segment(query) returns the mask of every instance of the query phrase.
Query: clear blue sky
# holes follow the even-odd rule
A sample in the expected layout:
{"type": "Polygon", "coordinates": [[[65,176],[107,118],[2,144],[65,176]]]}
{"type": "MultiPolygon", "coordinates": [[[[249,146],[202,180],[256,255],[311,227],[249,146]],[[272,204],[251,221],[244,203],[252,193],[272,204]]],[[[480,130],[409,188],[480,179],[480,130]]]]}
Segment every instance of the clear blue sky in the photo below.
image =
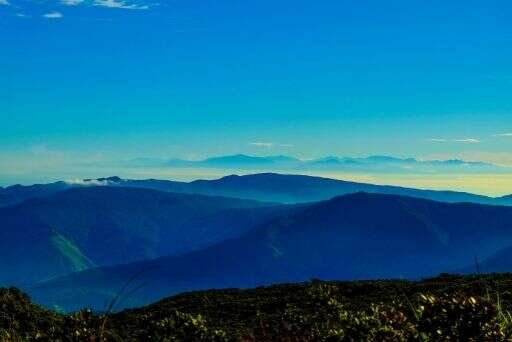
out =
{"type": "Polygon", "coordinates": [[[0,167],[11,167],[14,173],[61,160],[113,160],[136,157],[198,157],[236,153],[261,154],[287,154],[307,158],[328,155],[382,155],[479,159],[512,165],[512,126],[512,1],[450,1],[282,0],[234,1],[72,0],[0,0],[0,167]]]}

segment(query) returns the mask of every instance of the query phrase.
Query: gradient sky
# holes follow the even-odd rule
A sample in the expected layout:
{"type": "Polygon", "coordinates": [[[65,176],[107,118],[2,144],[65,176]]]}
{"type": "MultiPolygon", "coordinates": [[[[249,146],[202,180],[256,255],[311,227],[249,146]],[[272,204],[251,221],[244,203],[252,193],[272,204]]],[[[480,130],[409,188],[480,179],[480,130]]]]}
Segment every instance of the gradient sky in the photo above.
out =
{"type": "Polygon", "coordinates": [[[32,174],[74,162],[100,162],[138,157],[170,157],[195,158],[232,153],[265,154],[286,154],[306,158],[329,155],[358,156],[381,154],[403,157],[436,158],[460,158],[512,165],[512,1],[459,0],[429,1],[260,0],[256,1],[202,0],[147,1],[93,0],[0,0],[0,170],[4,180],[19,174],[32,174]]]}

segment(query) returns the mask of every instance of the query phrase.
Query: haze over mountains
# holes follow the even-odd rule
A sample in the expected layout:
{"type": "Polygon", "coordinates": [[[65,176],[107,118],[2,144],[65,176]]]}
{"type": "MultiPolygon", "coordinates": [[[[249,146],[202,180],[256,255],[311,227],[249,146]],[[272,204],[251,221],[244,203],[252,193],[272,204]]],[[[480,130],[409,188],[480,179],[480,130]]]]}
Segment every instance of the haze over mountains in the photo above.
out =
{"type": "Polygon", "coordinates": [[[151,179],[141,180],[122,179],[118,177],[88,179],[78,182],[66,182],[62,181],[48,184],[42,184],[27,186],[18,185],[0,189],[0,206],[14,204],[30,198],[43,197],[65,189],[95,186],[122,187],[132,187],[145,188],[168,192],[197,194],[232,197],[251,199],[266,202],[295,203],[316,201],[328,199],[335,196],[362,191],[366,192],[402,195],[449,202],[472,202],[485,204],[506,205],[512,205],[512,196],[507,196],[494,198],[486,196],[472,194],[464,192],[425,190],[393,186],[387,186],[345,181],[319,177],[296,175],[287,175],[271,173],[262,173],[242,176],[233,175],[214,180],[198,180],[190,182],[183,182],[151,179]]]}
{"type": "Polygon", "coordinates": [[[200,180],[189,182],[150,179],[134,180],[113,177],[27,186],[14,186],[0,189],[0,284],[20,286],[41,303],[70,310],[86,306],[102,310],[109,299],[135,275],[137,279],[131,286],[143,286],[120,304],[119,308],[144,304],[178,292],[215,287],[248,287],[279,282],[303,281],[314,277],[326,279],[415,278],[470,268],[476,255],[487,269],[507,269],[500,256],[512,247],[512,197],[495,198],[460,192],[425,190],[351,182],[307,176],[264,173],[242,176],[231,175],[215,180],[200,180]]]}
{"type": "Polygon", "coordinates": [[[404,173],[421,172],[425,173],[448,172],[476,173],[487,172],[510,172],[509,168],[483,162],[471,162],[458,159],[440,160],[423,160],[412,158],[399,158],[388,156],[348,157],[329,156],[316,159],[301,159],[284,155],[255,156],[239,154],[233,155],[213,157],[200,160],[149,158],[138,158],[127,161],[125,165],[139,167],[197,168],[238,169],[263,169],[269,171],[302,170],[311,170],[350,171],[354,172],[363,171],[370,171],[386,173],[404,173]]]}

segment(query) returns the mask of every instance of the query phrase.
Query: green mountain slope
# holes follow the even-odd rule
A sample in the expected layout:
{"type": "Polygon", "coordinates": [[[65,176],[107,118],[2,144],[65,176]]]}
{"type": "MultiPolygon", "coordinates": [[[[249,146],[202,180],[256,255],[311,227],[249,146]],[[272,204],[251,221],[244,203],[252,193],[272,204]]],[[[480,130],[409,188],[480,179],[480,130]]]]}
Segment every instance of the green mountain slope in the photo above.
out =
{"type": "Polygon", "coordinates": [[[55,233],[51,238],[52,246],[57,249],[61,254],[68,262],[69,269],[73,272],[77,272],[85,270],[96,266],[88,257],[83,254],[77,246],[67,239],[62,235],[55,233]]]}

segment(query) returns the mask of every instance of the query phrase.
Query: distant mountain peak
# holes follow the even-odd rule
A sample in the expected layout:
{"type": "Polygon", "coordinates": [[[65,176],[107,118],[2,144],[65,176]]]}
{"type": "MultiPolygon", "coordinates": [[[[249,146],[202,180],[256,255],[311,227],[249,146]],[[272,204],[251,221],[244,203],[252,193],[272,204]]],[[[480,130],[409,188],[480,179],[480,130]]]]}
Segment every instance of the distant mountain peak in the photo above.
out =
{"type": "Polygon", "coordinates": [[[112,177],[100,178],[96,179],[99,181],[108,181],[118,183],[122,181],[123,181],[123,179],[117,176],[110,176],[112,177]]]}
{"type": "Polygon", "coordinates": [[[288,156],[283,155],[267,156],[254,156],[243,154],[237,154],[233,155],[221,156],[208,158],[197,163],[218,164],[232,164],[238,163],[242,165],[245,164],[266,164],[279,163],[298,162],[299,160],[295,158],[288,156]]]}
{"type": "Polygon", "coordinates": [[[418,161],[414,158],[401,158],[384,155],[374,155],[361,159],[365,159],[369,161],[380,162],[409,162],[413,163],[418,161]]]}
{"type": "Polygon", "coordinates": [[[264,170],[272,172],[281,172],[285,170],[300,170],[304,172],[308,170],[326,170],[333,171],[338,170],[356,172],[369,172],[373,171],[386,172],[409,173],[413,172],[418,173],[424,172],[428,173],[437,172],[473,172],[483,168],[487,172],[491,170],[498,172],[508,171],[506,167],[483,162],[467,161],[459,159],[435,160],[410,157],[396,157],[388,155],[374,155],[358,157],[341,157],[334,155],[329,155],[325,157],[309,159],[302,159],[284,154],[270,155],[252,155],[240,153],[238,154],[214,156],[209,158],[195,160],[171,158],[165,159],[137,158],[127,162],[129,166],[138,167],[161,167],[184,168],[212,168],[230,170],[264,170]]]}
{"type": "Polygon", "coordinates": [[[312,162],[314,163],[333,164],[340,163],[341,161],[341,159],[336,156],[327,156],[325,157],[313,160],[312,162]]]}
{"type": "Polygon", "coordinates": [[[233,154],[235,155],[218,156],[205,159],[205,161],[220,160],[247,160],[262,159],[265,157],[249,156],[251,155],[241,154],[233,154]]]}

